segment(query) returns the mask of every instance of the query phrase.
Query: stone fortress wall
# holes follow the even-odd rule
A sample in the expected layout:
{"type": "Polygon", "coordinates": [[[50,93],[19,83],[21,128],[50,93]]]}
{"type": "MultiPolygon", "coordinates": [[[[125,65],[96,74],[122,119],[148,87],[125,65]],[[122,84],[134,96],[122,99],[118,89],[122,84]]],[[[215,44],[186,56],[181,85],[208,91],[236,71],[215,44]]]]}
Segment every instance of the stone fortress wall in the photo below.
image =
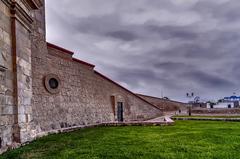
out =
{"type": "Polygon", "coordinates": [[[32,36],[33,10],[38,8],[38,5],[41,5],[40,1],[32,2],[34,1],[22,0],[23,1],[17,0],[1,0],[0,3],[0,73],[0,120],[0,153],[16,143],[25,142],[24,137],[26,133],[27,135],[30,128],[29,121],[31,120],[32,110],[31,99],[32,101],[32,66],[31,68],[32,52],[31,47],[32,43],[31,36],[32,36]]]}
{"type": "Polygon", "coordinates": [[[177,111],[181,110],[181,112],[186,112],[187,110],[187,103],[184,103],[180,102],[167,99],[165,99],[157,97],[153,97],[151,96],[138,94],[138,96],[140,96],[142,98],[155,105],[165,113],[170,112],[179,112],[177,111]]]}
{"type": "Polygon", "coordinates": [[[117,102],[124,102],[124,113],[123,111],[124,121],[129,121],[144,120],[161,115],[160,110],[156,107],[132,93],[114,83],[98,72],[94,70],[94,66],[73,58],[72,55],[56,46],[48,43],[48,53],[43,61],[48,61],[43,65],[39,65],[39,67],[44,67],[44,69],[34,68],[33,72],[37,73],[33,77],[33,120],[37,128],[38,132],[49,131],[56,129],[66,128],[79,125],[85,125],[117,121],[117,102]],[[49,93],[44,86],[42,80],[49,74],[57,75],[61,83],[60,92],[55,94],[49,93]],[[38,71],[43,70],[45,71],[38,71]]]}
{"type": "Polygon", "coordinates": [[[1,143],[0,149],[4,149],[5,145],[11,145],[12,143],[12,139],[14,120],[13,112],[15,107],[13,95],[14,88],[13,85],[13,73],[12,58],[13,58],[11,50],[12,43],[11,42],[11,17],[10,10],[7,5],[2,2],[0,2],[0,54],[0,135],[1,133],[0,140],[0,145],[1,143]]]}
{"type": "Polygon", "coordinates": [[[230,108],[232,109],[226,108],[208,108],[210,109],[206,108],[194,108],[196,109],[192,109],[192,114],[195,115],[221,115],[226,116],[224,115],[234,116],[238,116],[240,113],[240,109],[238,108],[230,108]]]}
{"type": "Polygon", "coordinates": [[[119,122],[119,111],[122,116],[123,121],[142,121],[162,115],[162,111],[156,106],[140,97],[111,80],[100,73],[94,70],[94,66],[85,62],[72,58],[73,52],[67,50],[46,42],[45,35],[45,13],[44,0],[0,0],[0,153],[13,146],[17,143],[24,143],[33,140],[38,136],[51,131],[85,125],[96,124],[104,122],[119,122]],[[119,106],[123,109],[119,110],[119,106]]]}

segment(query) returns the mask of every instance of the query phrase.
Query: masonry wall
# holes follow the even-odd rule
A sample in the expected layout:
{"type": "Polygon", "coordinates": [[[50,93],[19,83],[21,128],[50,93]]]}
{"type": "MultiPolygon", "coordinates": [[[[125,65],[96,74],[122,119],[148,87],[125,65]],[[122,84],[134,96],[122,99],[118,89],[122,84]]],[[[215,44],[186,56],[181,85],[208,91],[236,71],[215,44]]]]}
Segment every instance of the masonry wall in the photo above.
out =
{"type": "Polygon", "coordinates": [[[225,109],[225,108],[210,109],[204,108],[194,108],[196,109],[192,109],[192,113],[195,115],[211,115],[215,114],[224,115],[239,115],[240,113],[240,109],[238,108],[225,109]]]}
{"type": "Polygon", "coordinates": [[[33,9],[37,9],[37,7],[33,1],[17,0],[18,1],[2,0],[0,2],[0,153],[11,147],[17,143],[23,143],[33,139],[31,134],[32,128],[32,104],[31,106],[32,98],[32,36],[36,36],[32,32],[32,23],[38,18],[33,14],[33,9]]]}
{"type": "Polygon", "coordinates": [[[46,39],[45,18],[45,9],[44,4],[45,6],[44,0],[41,0],[43,5],[41,8],[32,12],[34,19],[32,26],[32,34],[31,39],[32,43],[31,47],[32,53],[32,84],[33,96],[31,101],[32,111],[33,112],[31,120],[31,129],[29,133],[31,139],[37,137],[39,133],[45,131],[45,129],[41,129],[40,122],[41,124],[41,122],[37,120],[41,120],[48,110],[46,109],[51,109],[48,111],[50,111],[54,108],[51,108],[49,103],[49,108],[47,102],[51,103],[49,100],[45,102],[44,95],[39,93],[44,91],[43,80],[44,75],[48,73],[47,56],[48,53],[46,39]],[[43,97],[40,96],[43,95],[43,97]],[[46,110],[46,112],[43,111],[46,110]]]}
{"type": "Polygon", "coordinates": [[[16,110],[17,114],[17,127],[15,131],[19,131],[20,132],[16,132],[15,138],[17,138],[16,141],[23,142],[29,141],[32,138],[29,136],[29,132],[31,128],[30,126],[32,115],[32,108],[31,104],[32,96],[32,66],[31,68],[32,55],[31,46],[30,31],[21,24],[20,22],[16,21],[16,57],[17,55],[16,61],[17,81],[14,83],[17,90],[16,94],[17,98],[16,100],[17,108],[16,110]]]}
{"type": "Polygon", "coordinates": [[[34,91],[33,104],[33,113],[34,111],[33,119],[38,127],[39,134],[41,132],[70,127],[75,126],[94,124],[106,122],[113,122],[117,120],[116,111],[117,102],[124,102],[124,121],[129,121],[144,120],[156,117],[161,115],[161,111],[150,104],[137,97],[133,94],[120,87],[108,80],[100,74],[95,72],[91,66],[88,66],[72,60],[71,56],[59,50],[49,47],[48,53],[45,59],[48,63],[45,63],[45,70],[39,71],[40,69],[35,70],[39,79],[33,82],[34,91]],[[43,81],[44,77],[49,74],[55,74],[61,79],[61,86],[60,93],[56,94],[51,94],[44,88],[43,81]],[[111,97],[114,97],[114,103],[112,103],[111,97]]]}
{"type": "Polygon", "coordinates": [[[72,58],[72,53],[64,50],[49,46],[47,48],[46,37],[44,0],[19,0],[15,1],[5,0],[0,0],[0,98],[0,153],[11,147],[17,143],[24,143],[32,140],[36,137],[49,131],[53,131],[59,129],[100,123],[117,121],[117,102],[123,102],[124,106],[123,116],[125,121],[130,121],[147,120],[162,115],[162,113],[158,108],[107,78],[94,70],[93,66],[72,58]],[[47,91],[44,84],[44,79],[48,74],[53,74],[59,77],[61,84],[60,92],[56,94],[52,94],[47,91]]]}
{"type": "Polygon", "coordinates": [[[146,100],[155,105],[159,108],[164,112],[175,111],[180,111],[178,110],[186,111],[187,109],[187,104],[175,101],[173,101],[165,99],[154,97],[149,96],[145,95],[138,95],[141,97],[146,100]]]}
{"type": "Polygon", "coordinates": [[[14,123],[13,112],[14,105],[13,100],[13,68],[12,64],[11,43],[11,29],[10,14],[10,10],[1,0],[0,5],[0,58],[0,110],[0,153],[2,152],[1,151],[7,148],[7,145],[11,145],[12,143],[12,135],[13,131],[12,127],[14,123]]]}
{"type": "Polygon", "coordinates": [[[33,77],[32,86],[33,93],[32,104],[32,112],[33,112],[31,120],[32,125],[30,135],[34,137],[45,132],[63,128],[67,128],[75,126],[94,124],[105,122],[113,122],[117,120],[117,102],[124,102],[124,121],[129,121],[144,120],[158,116],[162,114],[160,110],[149,103],[143,100],[125,89],[120,87],[104,77],[100,74],[95,72],[93,67],[77,61],[72,58],[72,54],[67,53],[61,50],[51,47],[47,47],[45,39],[45,17],[44,6],[42,8],[34,12],[34,17],[35,17],[33,25],[32,42],[32,79],[33,77]],[[56,94],[52,94],[47,91],[44,85],[44,78],[50,74],[55,74],[60,78],[61,84],[60,92],[56,94]]]}

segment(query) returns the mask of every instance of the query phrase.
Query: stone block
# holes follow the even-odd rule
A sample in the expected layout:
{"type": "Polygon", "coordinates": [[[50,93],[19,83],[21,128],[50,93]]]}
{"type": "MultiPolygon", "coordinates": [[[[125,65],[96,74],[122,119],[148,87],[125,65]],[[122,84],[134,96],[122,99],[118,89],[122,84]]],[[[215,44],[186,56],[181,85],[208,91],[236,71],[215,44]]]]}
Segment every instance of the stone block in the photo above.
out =
{"type": "Polygon", "coordinates": [[[10,79],[6,79],[6,85],[5,85],[7,89],[13,90],[14,86],[13,85],[13,81],[10,79]]]}
{"type": "Polygon", "coordinates": [[[0,11],[6,15],[6,16],[10,16],[10,11],[8,7],[3,3],[0,3],[0,11]]]}
{"type": "Polygon", "coordinates": [[[26,115],[24,114],[18,114],[18,122],[21,123],[26,123],[26,115]]]}
{"type": "Polygon", "coordinates": [[[12,116],[6,115],[1,115],[0,118],[1,119],[0,122],[0,126],[5,126],[12,125],[14,121],[13,120],[12,116]]]}
{"type": "Polygon", "coordinates": [[[14,114],[14,107],[12,106],[4,106],[2,109],[2,115],[10,115],[14,114]]]}
{"type": "Polygon", "coordinates": [[[29,97],[24,97],[23,100],[23,105],[31,105],[31,99],[33,98],[29,97]]]}
{"type": "Polygon", "coordinates": [[[6,94],[4,93],[8,90],[7,89],[4,85],[0,84],[0,94],[6,94]]]}
{"type": "Polygon", "coordinates": [[[4,42],[8,45],[11,45],[11,38],[9,34],[10,33],[8,33],[5,31],[3,31],[3,38],[4,42]]]}
{"type": "Polygon", "coordinates": [[[6,104],[6,105],[10,105],[10,106],[14,105],[14,98],[11,96],[5,96],[6,104]]]}
{"type": "Polygon", "coordinates": [[[0,40],[3,41],[4,41],[4,35],[3,30],[4,29],[0,28],[0,40]]]}
{"type": "Polygon", "coordinates": [[[22,114],[21,115],[25,114],[25,107],[23,106],[19,106],[18,109],[18,114],[22,114]]]}
{"type": "Polygon", "coordinates": [[[6,104],[5,95],[4,94],[0,94],[0,105],[2,106],[6,104]]]}

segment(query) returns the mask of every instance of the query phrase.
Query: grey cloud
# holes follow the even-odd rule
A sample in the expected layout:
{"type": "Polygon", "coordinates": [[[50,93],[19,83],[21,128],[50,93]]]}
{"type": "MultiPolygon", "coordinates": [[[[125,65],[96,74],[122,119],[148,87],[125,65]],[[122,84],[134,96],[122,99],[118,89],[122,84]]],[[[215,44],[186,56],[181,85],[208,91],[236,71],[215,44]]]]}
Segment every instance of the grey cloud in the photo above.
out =
{"type": "MultiPolygon", "coordinates": [[[[163,72],[159,73],[156,68],[152,69],[146,68],[126,68],[112,67],[110,70],[110,72],[114,72],[114,78],[118,81],[126,83],[130,85],[131,87],[136,88],[140,88],[147,89],[153,87],[156,89],[160,88],[173,89],[173,90],[182,89],[182,86],[180,86],[174,81],[176,80],[174,76],[171,76],[171,73],[166,70],[163,72]]],[[[186,83],[180,80],[179,79],[179,83],[182,83],[184,86],[185,84],[186,83]]]]}
{"type": "Polygon", "coordinates": [[[192,65],[179,62],[173,62],[167,61],[169,62],[158,62],[154,64],[154,68],[157,69],[165,71],[166,73],[178,75],[180,72],[180,75],[183,71],[186,72],[184,71],[189,71],[195,68],[196,67],[192,65]]]}
{"type": "Polygon", "coordinates": [[[210,73],[203,72],[198,70],[195,70],[191,72],[187,72],[183,74],[183,76],[189,78],[191,80],[196,81],[199,85],[203,87],[217,88],[230,88],[236,85],[235,84],[235,83],[230,81],[226,78],[224,78],[220,76],[214,75],[210,73]]]}
{"type": "MultiPolygon", "coordinates": [[[[198,1],[198,2],[194,7],[193,9],[196,10],[202,14],[207,15],[207,14],[212,16],[214,18],[223,20],[227,21],[232,22],[236,20],[239,20],[239,15],[240,15],[239,11],[240,5],[238,1],[236,0],[229,0],[222,3],[220,3],[217,1],[210,1],[204,0],[202,1],[198,1]]],[[[219,27],[221,27],[220,25],[219,27]]]]}
{"type": "Polygon", "coordinates": [[[185,100],[184,93],[190,89],[194,90],[200,96],[207,99],[214,98],[218,98],[228,95],[239,88],[238,82],[240,77],[238,71],[240,54],[239,50],[240,42],[240,36],[239,32],[240,24],[240,5],[239,0],[217,1],[219,0],[207,0],[189,1],[178,3],[172,0],[110,0],[99,3],[99,0],[77,0],[61,1],[47,0],[47,29],[48,27],[47,38],[53,42],[76,52],[76,57],[81,58],[96,65],[96,69],[109,76],[114,80],[125,83],[134,91],[150,94],[156,96],[160,96],[163,89],[171,99],[185,100]],[[191,19],[190,14],[196,14],[200,18],[196,21],[191,19]],[[134,20],[146,20],[142,23],[134,23],[134,20]],[[165,17],[161,17],[161,10],[166,13],[165,17]],[[189,20],[189,23],[181,23],[189,20]],[[123,20],[127,17],[129,21],[123,20]]]}
{"type": "Polygon", "coordinates": [[[73,18],[75,22],[75,23],[71,24],[75,26],[76,31],[82,32],[95,33],[103,33],[109,31],[113,31],[120,28],[120,23],[119,18],[117,15],[113,14],[113,15],[95,16],[95,15],[90,17],[86,17],[82,18],[76,17],[73,18]]]}
{"type": "Polygon", "coordinates": [[[165,38],[169,39],[170,38],[178,38],[186,40],[190,39],[188,40],[191,40],[196,39],[198,36],[198,34],[194,32],[194,31],[184,27],[168,26],[163,26],[151,25],[147,25],[146,28],[148,30],[156,33],[159,34],[160,37],[165,39],[165,38]]]}
{"type": "Polygon", "coordinates": [[[110,32],[106,33],[106,35],[114,38],[126,41],[132,41],[138,38],[134,33],[127,31],[112,31],[114,32],[110,32]]]}
{"type": "Polygon", "coordinates": [[[155,67],[163,69],[174,69],[182,67],[186,67],[186,64],[178,62],[160,62],[153,65],[155,66],[155,67]]]}

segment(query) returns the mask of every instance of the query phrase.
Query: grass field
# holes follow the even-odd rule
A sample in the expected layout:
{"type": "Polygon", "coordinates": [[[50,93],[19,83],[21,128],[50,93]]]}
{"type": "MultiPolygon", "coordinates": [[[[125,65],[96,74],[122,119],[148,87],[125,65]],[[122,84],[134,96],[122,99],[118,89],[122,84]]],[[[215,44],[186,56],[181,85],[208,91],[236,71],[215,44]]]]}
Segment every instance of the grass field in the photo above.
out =
{"type": "Polygon", "coordinates": [[[8,152],[0,156],[0,159],[101,159],[180,159],[240,159],[240,123],[236,122],[225,122],[203,121],[177,121],[175,126],[161,127],[110,127],[93,128],[81,130],[65,134],[52,135],[40,139],[22,148],[8,152]]]}

